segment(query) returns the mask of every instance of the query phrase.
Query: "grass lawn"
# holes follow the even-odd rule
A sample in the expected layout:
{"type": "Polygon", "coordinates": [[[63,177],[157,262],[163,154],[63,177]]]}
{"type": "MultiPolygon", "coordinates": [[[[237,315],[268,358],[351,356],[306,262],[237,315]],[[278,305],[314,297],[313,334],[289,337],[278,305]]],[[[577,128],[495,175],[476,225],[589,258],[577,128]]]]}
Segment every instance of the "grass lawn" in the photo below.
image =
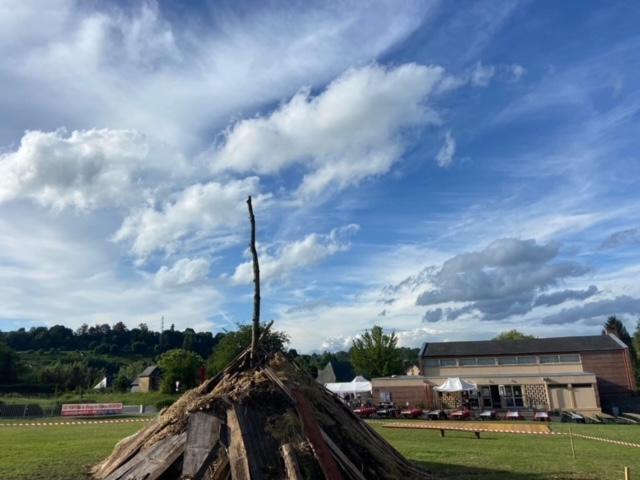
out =
{"type": "MultiPolygon", "coordinates": [[[[447,432],[442,439],[438,430],[407,430],[383,428],[382,423],[376,422],[372,426],[406,457],[421,464],[434,473],[436,478],[446,478],[483,480],[496,479],[529,480],[568,479],[619,480],[623,479],[624,466],[630,466],[633,478],[640,478],[640,449],[573,437],[577,459],[572,458],[569,436],[542,436],[511,434],[482,433],[480,441],[476,439],[472,432],[447,432]]],[[[640,426],[626,425],[571,425],[573,432],[610,439],[640,443],[640,426]]],[[[568,432],[569,424],[552,424],[552,430],[568,432]]]]}
{"type": "MultiPolygon", "coordinates": [[[[640,449],[614,445],[580,438],[574,438],[577,459],[573,460],[568,436],[539,436],[483,433],[479,441],[469,432],[447,432],[446,437],[441,439],[439,431],[386,429],[378,421],[372,425],[402,453],[410,459],[420,463],[433,472],[436,478],[486,480],[493,479],[538,480],[582,479],[615,480],[622,479],[624,465],[631,467],[632,477],[640,479],[640,449]]],[[[74,425],[55,427],[0,427],[0,480],[77,480],[85,478],[86,466],[97,462],[109,454],[117,441],[141,428],[141,423],[121,424],[74,425]]],[[[574,432],[618,440],[640,442],[640,427],[616,425],[572,425],[574,432]]],[[[555,431],[568,431],[567,424],[552,424],[555,431]]]]}

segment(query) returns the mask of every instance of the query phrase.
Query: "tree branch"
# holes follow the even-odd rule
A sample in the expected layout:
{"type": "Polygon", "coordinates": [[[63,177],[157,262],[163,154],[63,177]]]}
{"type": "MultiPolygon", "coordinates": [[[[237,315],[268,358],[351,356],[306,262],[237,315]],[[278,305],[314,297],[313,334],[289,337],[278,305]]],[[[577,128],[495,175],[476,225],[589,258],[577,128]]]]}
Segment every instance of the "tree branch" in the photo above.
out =
{"type": "Polygon", "coordinates": [[[251,236],[250,247],[253,261],[254,287],[254,299],[253,320],[251,350],[251,364],[254,366],[257,358],[257,351],[260,323],[260,276],[258,256],[256,245],[256,229],[255,218],[252,205],[252,199],[249,195],[247,202],[251,227],[251,236]]]}

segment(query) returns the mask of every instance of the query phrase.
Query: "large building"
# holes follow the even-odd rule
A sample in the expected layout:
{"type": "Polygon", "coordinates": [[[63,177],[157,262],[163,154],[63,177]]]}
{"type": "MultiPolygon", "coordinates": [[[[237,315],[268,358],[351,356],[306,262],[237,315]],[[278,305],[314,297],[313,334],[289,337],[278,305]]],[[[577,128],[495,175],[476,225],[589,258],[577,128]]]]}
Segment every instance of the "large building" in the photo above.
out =
{"type": "Polygon", "coordinates": [[[628,347],[613,334],[606,335],[566,337],[507,341],[476,341],[425,343],[420,353],[420,365],[421,375],[390,377],[373,380],[373,399],[390,400],[399,405],[411,404],[429,407],[440,406],[454,408],[465,402],[476,408],[597,411],[603,408],[610,408],[629,398],[637,390],[628,347]],[[467,395],[453,394],[440,394],[432,389],[452,377],[458,377],[476,384],[478,390],[467,395]]]}

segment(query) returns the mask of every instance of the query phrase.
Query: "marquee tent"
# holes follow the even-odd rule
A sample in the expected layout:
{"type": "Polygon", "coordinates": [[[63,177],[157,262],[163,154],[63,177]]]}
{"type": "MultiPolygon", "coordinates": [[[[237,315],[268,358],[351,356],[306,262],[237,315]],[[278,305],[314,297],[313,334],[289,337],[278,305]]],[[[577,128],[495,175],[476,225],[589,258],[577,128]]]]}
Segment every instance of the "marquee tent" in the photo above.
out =
{"type": "Polygon", "coordinates": [[[451,377],[446,380],[443,384],[435,388],[436,391],[443,392],[455,392],[472,391],[477,390],[477,385],[471,382],[469,382],[458,377],[451,377]]]}
{"type": "Polygon", "coordinates": [[[372,383],[365,378],[361,376],[357,376],[350,382],[325,383],[326,388],[334,393],[339,394],[352,394],[354,395],[364,393],[371,393],[372,389],[372,383]]]}

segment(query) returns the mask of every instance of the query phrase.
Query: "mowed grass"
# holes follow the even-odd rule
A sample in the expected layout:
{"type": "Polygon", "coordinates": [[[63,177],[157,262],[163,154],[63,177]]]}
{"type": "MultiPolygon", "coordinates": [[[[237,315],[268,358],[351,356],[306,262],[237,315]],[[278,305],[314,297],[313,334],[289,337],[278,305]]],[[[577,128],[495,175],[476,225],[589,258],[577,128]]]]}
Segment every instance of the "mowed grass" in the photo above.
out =
{"type": "MultiPolygon", "coordinates": [[[[376,422],[371,425],[397,449],[408,458],[419,463],[434,473],[435,478],[487,480],[494,479],[535,480],[559,479],[574,480],[624,480],[624,466],[629,466],[633,474],[631,478],[640,478],[640,449],[573,437],[577,459],[573,459],[569,437],[564,435],[558,436],[542,436],[515,434],[487,433],[482,432],[480,441],[470,432],[447,431],[443,439],[438,430],[416,430],[383,428],[384,422],[376,422]]],[[[571,425],[572,432],[610,439],[640,443],[640,426],[626,425],[571,425]]],[[[569,424],[552,424],[552,431],[569,432],[569,424]]]]}
{"type": "Polygon", "coordinates": [[[0,480],[73,480],[86,478],[87,467],[96,463],[107,456],[119,440],[135,432],[145,424],[140,422],[126,423],[82,425],[8,427],[0,425],[0,480]]]}
{"type": "MultiPolygon", "coordinates": [[[[640,479],[640,449],[615,445],[573,437],[577,459],[573,460],[568,436],[543,436],[483,433],[479,441],[469,432],[447,432],[443,439],[438,431],[393,429],[383,428],[384,422],[372,422],[372,426],[404,455],[433,472],[436,479],[461,479],[484,480],[496,479],[535,480],[559,479],[612,480],[623,479],[624,465],[631,467],[632,477],[640,479]]],[[[118,440],[135,432],[145,424],[137,423],[22,427],[0,426],[0,480],[78,480],[86,478],[87,467],[96,463],[108,455],[118,440]]],[[[604,425],[571,425],[574,432],[617,440],[640,443],[640,426],[604,425]]],[[[568,431],[567,424],[552,424],[554,431],[568,431]]]]}

